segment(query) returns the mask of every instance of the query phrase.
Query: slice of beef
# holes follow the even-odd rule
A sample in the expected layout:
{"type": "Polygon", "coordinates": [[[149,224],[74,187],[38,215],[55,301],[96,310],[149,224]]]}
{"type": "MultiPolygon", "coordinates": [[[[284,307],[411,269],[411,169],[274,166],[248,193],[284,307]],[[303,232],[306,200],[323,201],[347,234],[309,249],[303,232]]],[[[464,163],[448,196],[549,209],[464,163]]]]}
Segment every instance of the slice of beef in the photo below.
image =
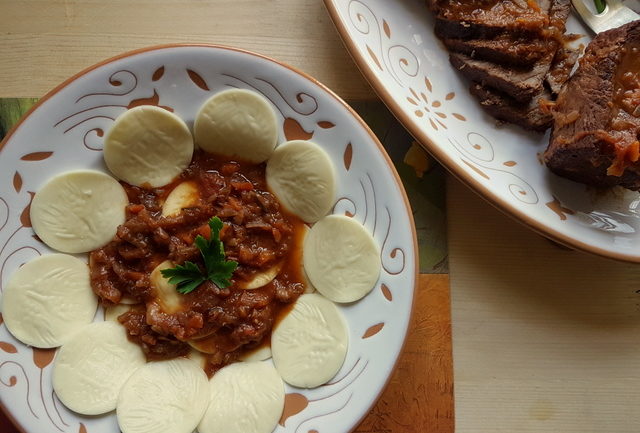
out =
{"type": "Polygon", "coordinates": [[[556,51],[552,62],[547,66],[547,61],[551,58],[551,54],[547,54],[547,59],[530,69],[499,65],[492,62],[475,60],[455,52],[450,55],[450,61],[463,75],[481,85],[520,102],[527,102],[534,96],[540,93],[544,84],[548,86],[554,96],[558,94],[562,86],[567,80],[580,54],[580,50],[568,47],[564,47],[556,51]]]}
{"type": "Polygon", "coordinates": [[[478,83],[473,83],[470,89],[471,93],[478,99],[482,107],[491,115],[499,120],[518,125],[526,129],[539,132],[543,132],[552,125],[553,119],[551,112],[543,107],[547,102],[552,100],[567,79],[577,59],[579,53],[578,49],[562,48],[556,55],[553,63],[545,79],[546,86],[528,102],[522,103],[501,92],[482,85],[478,83]]]}
{"type": "Polygon", "coordinates": [[[473,83],[470,89],[471,93],[477,98],[485,111],[498,120],[518,125],[526,129],[538,132],[543,132],[549,128],[553,121],[552,115],[548,112],[543,111],[540,107],[540,99],[551,100],[551,94],[546,88],[541,92],[526,103],[520,102],[501,92],[486,87],[478,83],[473,83]]]}
{"type": "Polygon", "coordinates": [[[541,38],[519,37],[515,37],[509,34],[501,34],[491,39],[472,39],[468,40],[457,38],[445,38],[441,40],[449,50],[465,54],[475,59],[486,60],[507,65],[513,65],[517,67],[530,66],[544,57],[555,46],[551,47],[548,39],[541,38]]]}
{"type": "Polygon", "coordinates": [[[554,124],[549,145],[544,155],[545,164],[556,174],[584,183],[599,186],[620,185],[633,190],[640,190],[640,76],[640,20],[597,35],[587,48],[577,70],[559,94],[554,111],[554,124]]]}
{"type": "MultiPolygon", "coordinates": [[[[486,60],[507,65],[530,66],[543,59],[549,52],[553,52],[564,42],[563,37],[565,30],[565,24],[571,10],[570,0],[553,0],[544,5],[548,18],[545,24],[537,34],[533,35],[529,32],[517,27],[505,29],[498,33],[491,35],[473,38],[464,38],[459,31],[457,36],[451,37],[441,33],[437,24],[435,31],[450,51],[466,54],[475,59],[486,60]]],[[[517,19],[511,21],[518,23],[517,19]]]]}
{"type": "Polygon", "coordinates": [[[554,96],[557,96],[560,92],[563,86],[569,78],[572,70],[580,55],[581,49],[577,48],[571,48],[566,46],[561,48],[556,52],[552,66],[545,78],[545,82],[554,96]]]}
{"type": "MultiPolygon", "coordinates": [[[[430,7],[436,14],[435,34],[441,38],[481,39],[494,37],[502,33],[517,33],[530,35],[542,35],[551,22],[549,17],[552,4],[552,0],[440,0],[431,3],[430,7]]],[[[555,0],[566,4],[570,10],[570,0],[555,0]]]]}
{"type": "Polygon", "coordinates": [[[480,83],[484,86],[491,87],[521,102],[527,102],[542,90],[545,77],[549,72],[555,53],[546,53],[544,58],[538,62],[531,68],[519,68],[497,64],[493,62],[474,59],[464,54],[458,53],[450,53],[450,63],[467,78],[472,81],[480,83]]]}
{"type": "MultiPolygon", "coordinates": [[[[535,62],[527,66],[514,66],[515,61],[501,63],[490,60],[479,59],[481,52],[472,50],[469,54],[457,53],[451,53],[450,60],[452,64],[471,80],[493,88],[521,102],[527,102],[534,96],[542,91],[543,82],[549,71],[557,50],[562,44],[566,20],[570,12],[570,0],[553,0],[549,5],[548,23],[546,27],[548,31],[547,37],[538,39],[540,43],[537,50],[530,51],[541,57],[535,62]]],[[[492,45],[495,50],[502,45],[504,57],[511,57],[514,52],[525,51],[536,39],[532,39],[520,48],[516,48],[518,43],[527,40],[512,33],[507,33],[499,36],[493,40],[502,40],[502,44],[492,45]],[[510,46],[507,41],[511,38],[514,43],[510,46]]],[[[487,40],[470,40],[467,50],[478,44],[489,47],[487,40]]],[[[497,1],[494,6],[504,3],[509,4],[509,0],[497,1]]]]}
{"type": "MultiPolygon", "coordinates": [[[[473,58],[472,55],[477,57],[478,52],[474,52],[470,55],[461,53],[451,53],[450,60],[454,67],[460,70],[462,74],[472,81],[478,82],[485,86],[489,86],[521,102],[527,102],[534,96],[542,91],[543,82],[554,60],[555,54],[561,44],[565,30],[565,24],[570,12],[570,0],[554,0],[550,8],[550,19],[549,29],[553,29],[554,36],[545,39],[547,50],[538,51],[539,60],[529,66],[519,67],[513,65],[497,63],[495,61],[473,58]]],[[[516,45],[512,45],[510,49],[517,51],[516,45]]],[[[514,38],[514,42],[520,40],[522,38],[514,38]]],[[[505,42],[504,47],[509,47],[505,42]]],[[[507,35],[503,39],[508,40],[507,35]]],[[[468,41],[474,43],[478,41],[468,41]]],[[[505,52],[509,52],[507,48],[505,52]]]]}

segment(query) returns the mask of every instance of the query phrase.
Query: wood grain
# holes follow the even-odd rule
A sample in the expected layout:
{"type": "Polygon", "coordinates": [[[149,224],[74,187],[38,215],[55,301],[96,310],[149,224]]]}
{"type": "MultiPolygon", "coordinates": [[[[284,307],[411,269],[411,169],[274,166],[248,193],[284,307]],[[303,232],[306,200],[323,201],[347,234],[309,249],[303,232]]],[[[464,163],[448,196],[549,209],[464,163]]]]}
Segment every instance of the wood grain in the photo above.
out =
{"type": "Polygon", "coordinates": [[[419,278],[414,310],[406,343],[395,372],[380,399],[369,415],[354,432],[356,433],[454,433],[454,423],[451,342],[451,326],[449,304],[449,276],[445,274],[421,274],[419,278]]]}
{"type": "Polygon", "coordinates": [[[158,44],[195,42],[228,45],[259,52],[291,65],[311,74],[345,99],[375,99],[375,94],[359,72],[344,47],[321,1],[317,0],[207,0],[159,0],[111,0],[107,2],[96,0],[77,1],[45,0],[16,1],[0,0],[0,97],[41,97],[59,83],[85,68],[105,59],[126,51],[158,44]]]}
{"type": "Polygon", "coordinates": [[[451,179],[447,185],[454,369],[456,396],[456,431],[460,433],[486,433],[507,432],[530,433],[637,433],[640,429],[640,376],[637,369],[640,361],[640,266],[618,262],[559,247],[496,210],[463,185],[451,179]]]}

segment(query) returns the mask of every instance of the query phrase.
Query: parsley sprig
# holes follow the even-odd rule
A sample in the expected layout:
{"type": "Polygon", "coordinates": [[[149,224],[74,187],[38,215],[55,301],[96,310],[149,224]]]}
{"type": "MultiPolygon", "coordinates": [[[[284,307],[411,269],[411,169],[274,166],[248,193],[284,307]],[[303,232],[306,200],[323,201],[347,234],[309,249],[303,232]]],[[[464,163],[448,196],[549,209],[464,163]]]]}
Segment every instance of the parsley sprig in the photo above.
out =
{"type": "Polygon", "coordinates": [[[195,244],[200,251],[204,261],[205,269],[204,273],[197,264],[187,261],[182,265],[178,265],[174,268],[161,270],[162,276],[170,281],[169,283],[177,285],[177,291],[182,294],[187,294],[191,292],[207,280],[211,281],[221,288],[225,288],[231,285],[230,279],[238,264],[237,262],[225,260],[224,244],[220,241],[219,234],[223,226],[222,222],[218,217],[214,217],[209,220],[208,224],[211,230],[211,238],[208,240],[199,234],[195,240],[195,244]]]}

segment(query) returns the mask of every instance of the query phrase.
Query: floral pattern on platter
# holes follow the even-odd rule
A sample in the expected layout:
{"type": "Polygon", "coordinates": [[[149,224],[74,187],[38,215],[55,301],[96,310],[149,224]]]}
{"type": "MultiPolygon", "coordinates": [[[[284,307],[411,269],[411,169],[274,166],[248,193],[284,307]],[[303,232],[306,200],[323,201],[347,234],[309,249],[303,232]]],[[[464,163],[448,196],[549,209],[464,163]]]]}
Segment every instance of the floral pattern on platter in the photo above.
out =
{"type": "MultiPolygon", "coordinates": [[[[378,45],[365,43],[366,51],[376,67],[378,73],[387,74],[401,87],[408,91],[404,102],[409,104],[407,109],[413,112],[414,116],[427,124],[434,131],[441,132],[449,129],[445,121],[450,119],[444,109],[446,103],[453,100],[457,94],[453,91],[446,92],[444,98],[437,99],[433,96],[434,84],[427,74],[420,75],[422,67],[418,56],[409,48],[394,40],[391,26],[386,19],[376,16],[369,6],[359,0],[349,0],[348,7],[350,22],[355,30],[378,41],[378,45]]],[[[447,138],[454,149],[460,153],[460,159],[471,171],[490,182],[491,178],[485,171],[496,171],[513,177],[514,180],[505,185],[511,195],[523,203],[536,204],[540,201],[534,188],[520,176],[509,169],[517,165],[514,161],[507,161],[498,168],[487,166],[487,163],[493,162],[493,158],[487,159],[481,153],[489,152],[494,156],[493,145],[485,136],[476,132],[469,132],[465,144],[461,145],[456,139],[447,138]]],[[[450,116],[461,122],[466,122],[468,118],[457,112],[451,112],[450,116]]],[[[456,124],[455,129],[459,128],[461,124],[456,124]]]]}
{"type": "MultiPolygon", "coordinates": [[[[428,119],[430,125],[436,132],[441,127],[448,130],[448,128],[444,121],[448,117],[442,108],[443,104],[440,100],[436,99],[431,102],[423,90],[418,94],[413,88],[409,88],[411,95],[407,97],[407,101],[411,104],[416,106],[414,113],[418,118],[424,118],[428,119]]],[[[433,87],[429,78],[424,77],[424,82],[426,90],[431,94],[433,93],[433,87]]],[[[463,123],[467,119],[461,114],[454,112],[450,115],[463,123]]],[[[456,97],[455,92],[448,92],[444,98],[445,101],[451,101],[456,97]]]]}
{"type": "MultiPolygon", "coordinates": [[[[450,66],[447,50],[434,34],[434,18],[423,1],[409,0],[323,0],[347,48],[367,79],[393,113],[426,150],[467,185],[490,202],[530,227],[558,242],[575,248],[612,258],[640,262],[640,250],[637,246],[640,235],[640,216],[637,193],[613,189],[604,194],[554,175],[539,162],[548,142],[548,135],[532,133],[509,124],[499,124],[483,110],[468,90],[469,83],[450,66]],[[436,101],[443,103],[439,108],[432,105],[436,101]],[[459,113],[465,120],[458,119],[453,113],[459,113]],[[448,94],[456,95],[450,100],[445,99],[448,94]],[[446,121],[436,111],[447,115],[446,121]]],[[[567,21],[567,33],[586,35],[590,33],[573,13],[567,21]]],[[[578,42],[585,44],[590,41],[587,36],[578,42]]],[[[631,2],[631,6],[640,9],[637,2],[631,2]]]]}
{"type": "MultiPolygon", "coordinates": [[[[276,432],[326,431],[350,430],[375,401],[393,367],[405,335],[412,302],[416,268],[415,235],[401,186],[375,139],[340,101],[300,74],[275,62],[232,49],[193,46],[163,48],[127,56],[86,72],[40,104],[0,147],[0,197],[0,293],[13,270],[34,257],[51,252],[33,233],[29,216],[29,207],[35,191],[52,175],[79,166],[104,170],[101,151],[104,134],[120,113],[136,105],[151,104],[173,111],[191,124],[200,105],[215,92],[232,87],[249,88],[264,95],[275,107],[281,128],[279,140],[312,139],[326,150],[334,162],[339,182],[339,198],[333,212],[348,214],[367,227],[381,246],[382,273],[376,288],[365,298],[343,310],[349,324],[351,342],[344,366],[332,382],[313,390],[301,390],[287,386],[285,412],[276,432]],[[380,306],[379,301],[394,305],[393,312],[380,306]]],[[[87,433],[114,433],[118,428],[113,415],[92,418],[80,417],[59,404],[51,385],[51,364],[55,352],[30,348],[15,340],[0,319],[0,399],[26,431],[51,431],[87,433]]]]}

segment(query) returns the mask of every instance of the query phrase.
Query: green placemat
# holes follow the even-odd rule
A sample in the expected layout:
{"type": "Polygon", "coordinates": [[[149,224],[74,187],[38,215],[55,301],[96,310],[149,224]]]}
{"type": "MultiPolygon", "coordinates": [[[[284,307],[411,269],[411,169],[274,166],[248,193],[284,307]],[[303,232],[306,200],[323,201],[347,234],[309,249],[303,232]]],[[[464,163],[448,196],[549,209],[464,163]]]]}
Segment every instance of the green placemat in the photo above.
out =
{"type": "MultiPolygon", "coordinates": [[[[351,105],[367,123],[378,137],[393,161],[406,189],[413,211],[418,237],[421,273],[448,273],[448,257],[445,220],[445,170],[431,158],[406,131],[384,105],[380,101],[367,102],[351,101],[351,105]]],[[[0,140],[4,137],[9,130],[37,100],[33,98],[0,98],[0,140]]]]}

